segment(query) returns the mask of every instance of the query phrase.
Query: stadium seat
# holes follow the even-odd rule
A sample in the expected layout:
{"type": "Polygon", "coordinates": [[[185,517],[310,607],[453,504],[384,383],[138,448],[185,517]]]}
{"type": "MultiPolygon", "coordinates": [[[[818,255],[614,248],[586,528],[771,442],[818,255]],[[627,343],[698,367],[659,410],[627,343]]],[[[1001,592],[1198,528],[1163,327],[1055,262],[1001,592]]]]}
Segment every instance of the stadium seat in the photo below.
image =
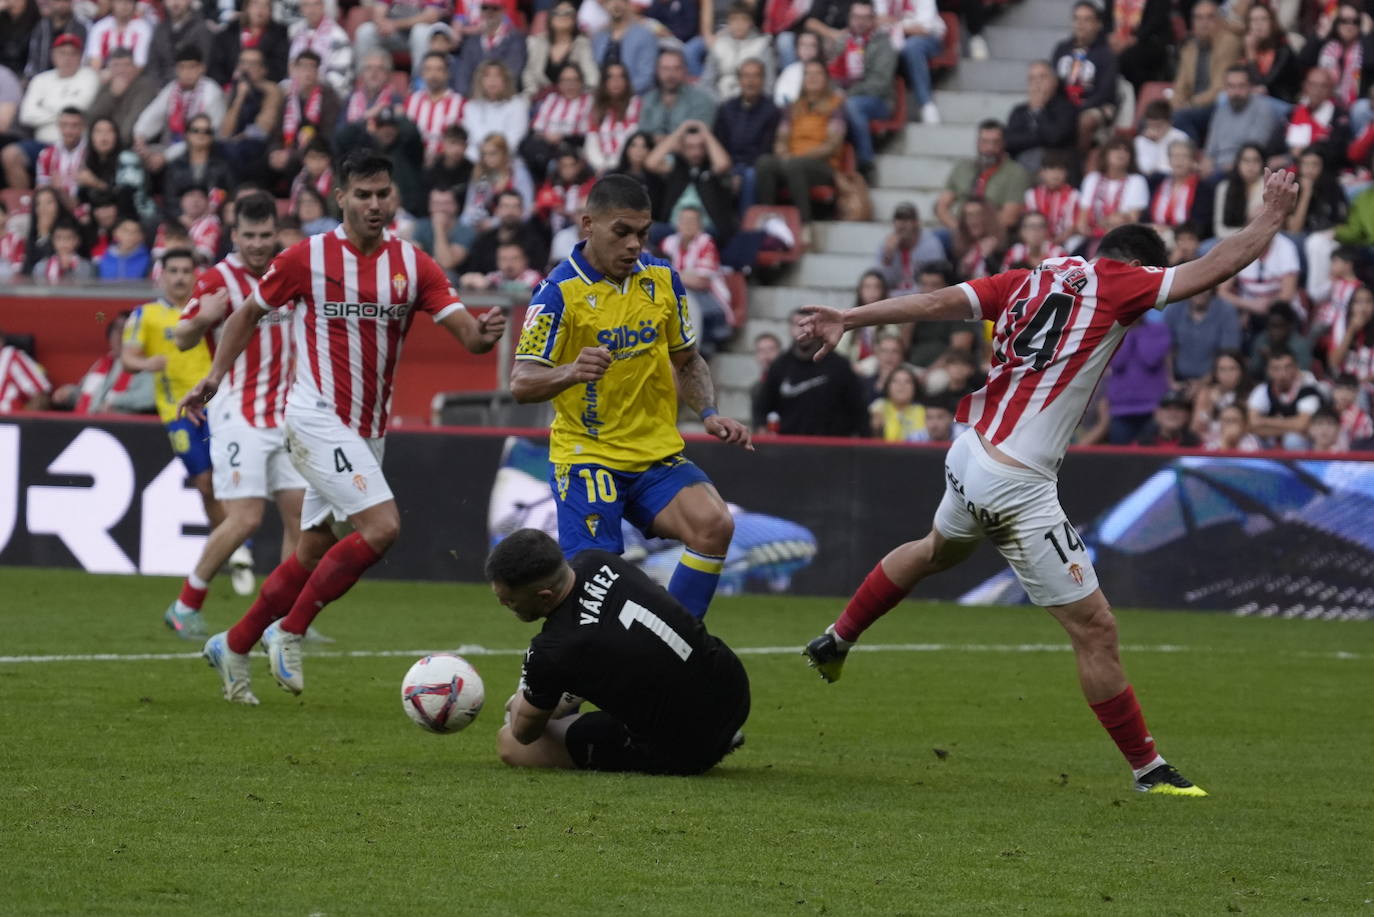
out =
{"type": "Polygon", "coordinates": [[[786,223],[796,243],[790,248],[785,250],[764,250],[759,252],[755,259],[755,265],[760,268],[772,268],[794,263],[801,257],[805,250],[799,211],[792,206],[756,205],[749,208],[744,217],[742,229],[752,231],[760,231],[769,217],[778,217],[786,223]]]}
{"type": "Polygon", "coordinates": [[[878,140],[903,131],[908,119],[908,93],[905,81],[899,77],[894,82],[895,92],[893,110],[890,117],[883,119],[874,119],[870,121],[869,128],[875,139],[878,140]]]}
{"type": "Polygon", "coordinates": [[[928,62],[932,74],[942,71],[956,69],[960,58],[960,32],[958,15],[951,12],[941,12],[940,16],[945,25],[945,35],[942,51],[928,62]]]}

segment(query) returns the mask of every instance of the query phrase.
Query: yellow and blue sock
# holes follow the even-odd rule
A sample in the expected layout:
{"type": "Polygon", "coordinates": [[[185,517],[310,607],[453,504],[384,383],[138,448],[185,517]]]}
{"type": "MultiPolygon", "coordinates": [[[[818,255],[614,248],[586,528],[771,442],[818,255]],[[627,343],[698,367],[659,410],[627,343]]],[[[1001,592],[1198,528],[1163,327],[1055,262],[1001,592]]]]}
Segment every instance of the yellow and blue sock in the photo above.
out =
{"type": "Polygon", "coordinates": [[[669,583],[668,590],[691,614],[699,619],[704,618],[716,590],[726,557],[698,552],[690,549],[685,549],[669,583]]]}

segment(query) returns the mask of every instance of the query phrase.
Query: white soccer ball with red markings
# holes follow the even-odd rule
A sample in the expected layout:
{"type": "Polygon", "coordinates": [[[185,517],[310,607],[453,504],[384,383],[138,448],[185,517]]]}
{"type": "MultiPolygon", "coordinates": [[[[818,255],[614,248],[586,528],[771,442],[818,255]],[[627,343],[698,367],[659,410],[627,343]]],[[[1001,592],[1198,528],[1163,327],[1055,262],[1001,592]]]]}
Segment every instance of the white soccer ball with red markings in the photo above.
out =
{"type": "Polygon", "coordinates": [[[418,725],[435,733],[455,733],[465,728],[480,714],[484,701],[484,685],[476,669],[462,657],[451,653],[428,655],[415,663],[406,674],[402,686],[402,701],[406,714],[418,725]]]}

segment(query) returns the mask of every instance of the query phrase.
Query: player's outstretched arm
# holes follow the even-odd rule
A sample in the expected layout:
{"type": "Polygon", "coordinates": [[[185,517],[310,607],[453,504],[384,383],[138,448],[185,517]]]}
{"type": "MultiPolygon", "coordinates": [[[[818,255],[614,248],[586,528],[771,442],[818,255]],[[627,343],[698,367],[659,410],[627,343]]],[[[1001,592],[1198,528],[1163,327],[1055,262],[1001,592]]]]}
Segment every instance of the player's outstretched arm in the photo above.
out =
{"type": "Polygon", "coordinates": [[[814,359],[819,360],[834,349],[845,332],[861,327],[922,321],[971,319],[975,317],[967,294],[958,286],[944,288],[929,294],[911,294],[886,299],[867,305],[842,311],[824,306],[803,306],[802,342],[818,340],[823,344],[814,359]]]}
{"type": "Polygon", "coordinates": [[[1176,267],[1168,296],[1168,302],[1181,301],[1213,288],[1234,276],[1266,251],[1274,237],[1283,227],[1298,198],[1298,187],[1295,176],[1286,170],[1272,171],[1266,170],[1262,209],[1241,231],[1221,241],[1203,257],[1176,267]]]}
{"type": "Polygon", "coordinates": [[[192,388],[178,405],[178,412],[198,424],[204,421],[205,407],[214,396],[223,378],[229,371],[238,357],[247,346],[256,330],[257,322],[268,312],[255,293],[247,298],[242,307],[234,312],[225,322],[209,374],[192,388]]]}
{"type": "Polygon", "coordinates": [[[228,310],[229,292],[226,287],[221,287],[213,291],[197,297],[197,307],[194,314],[189,318],[184,318],[177,323],[172,330],[173,342],[181,352],[189,350],[197,345],[204,337],[224,316],[228,310]]]}
{"type": "Polygon", "coordinates": [[[475,354],[486,353],[492,349],[505,331],[506,323],[505,313],[500,308],[489,308],[480,317],[475,317],[466,309],[458,309],[441,319],[439,324],[463,344],[466,349],[475,354]]]}
{"type": "Polygon", "coordinates": [[[599,381],[612,364],[613,359],[609,349],[602,347],[584,347],[574,362],[552,366],[548,366],[532,360],[516,358],[511,374],[510,387],[512,395],[519,404],[548,401],[574,385],[599,381]]]}
{"type": "Polygon", "coordinates": [[[740,445],[750,451],[754,451],[749,430],[747,426],[731,418],[721,416],[716,408],[714,386],[708,365],[695,346],[672,353],[671,357],[676,373],[677,387],[680,399],[699,415],[708,433],[726,443],[740,445]]]}

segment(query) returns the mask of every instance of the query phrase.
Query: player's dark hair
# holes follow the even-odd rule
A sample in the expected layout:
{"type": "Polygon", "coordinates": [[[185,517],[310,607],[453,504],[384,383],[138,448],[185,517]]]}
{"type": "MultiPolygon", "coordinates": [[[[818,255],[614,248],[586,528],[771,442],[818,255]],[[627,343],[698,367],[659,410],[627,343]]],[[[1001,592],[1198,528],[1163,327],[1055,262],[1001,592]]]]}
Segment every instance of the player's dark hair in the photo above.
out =
{"type": "Polygon", "coordinates": [[[272,221],[275,225],[277,214],[275,199],[265,192],[256,192],[236,201],[234,214],[235,218],[235,228],[239,228],[244,222],[256,222],[272,221]]]}
{"type": "Polygon", "coordinates": [[[179,247],[165,251],[160,260],[160,263],[165,270],[171,261],[184,258],[191,261],[193,268],[196,262],[196,257],[191,248],[179,247]]]}
{"type": "Polygon", "coordinates": [[[339,181],[341,187],[348,187],[354,178],[368,178],[383,174],[390,178],[393,174],[393,166],[390,158],[371,149],[357,148],[345,155],[339,165],[339,181]]]}
{"type": "Polygon", "coordinates": [[[1151,267],[1165,267],[1168,263],[1168,251],[1160,235],[1151,227],[1140,224],[1126,224],[1109,231],[1102,239],[1097,254],[1102,257],[1124,262],[1139,260],[1142,266],[1151,267]]]}
{"type": "Polygon", "coordinates": [[[603,177],[597,181],[589,193],[585,206],[586,212],[593,214],[616,210],[624,210],[648,212],[653,208],[646,188],[636,179],[628,175],[614,174],[603,177]]]}
{"type": "Polygon", "coordinates": [[[563,554],[557,542],[541,530],[526,528],[516,531],[503,540],[492,550],[485,564],[485,577],[490,582],[496,582],[512,588],[519,588],[545,580],[554,575],[564,564],[563,554]]]}

